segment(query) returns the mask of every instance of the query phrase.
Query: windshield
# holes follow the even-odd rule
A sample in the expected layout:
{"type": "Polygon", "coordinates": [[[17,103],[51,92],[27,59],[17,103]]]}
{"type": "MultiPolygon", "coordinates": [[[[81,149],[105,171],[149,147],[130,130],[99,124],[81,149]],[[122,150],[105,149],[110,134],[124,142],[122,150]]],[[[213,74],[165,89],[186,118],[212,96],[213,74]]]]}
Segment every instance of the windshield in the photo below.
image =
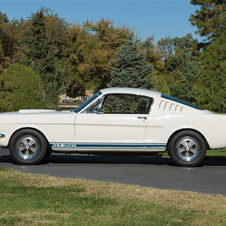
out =
{"type": "Polygon", "coordinates": [[[99,90],[97,93],[92,96],[88,99],[73,112],[79,113],[77,112],[79,112],[92,102],[94,100],[102,94],[99,90]]]}

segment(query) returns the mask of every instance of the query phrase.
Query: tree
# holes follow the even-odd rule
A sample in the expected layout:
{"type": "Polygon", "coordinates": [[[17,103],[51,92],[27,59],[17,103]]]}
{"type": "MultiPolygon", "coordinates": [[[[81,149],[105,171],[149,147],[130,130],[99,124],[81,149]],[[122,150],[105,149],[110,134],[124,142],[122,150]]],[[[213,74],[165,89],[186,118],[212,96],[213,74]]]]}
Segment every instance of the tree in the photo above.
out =
{"type": "Polygon", "coordinates": [[[77,24],[73,24],[70,30],[71,37],[66,50],[64,53],[68,60],[71,71],[70,75],[67,79],[67,94],[73,97],[84,94],[85,90],[88,89],[94,91],[106,87],[107,82],[109,82],[111,72],[111,68],[116,58],[116,52],[120,46],[124,43],[129,31],[130,30],[123,26],[118,27],[114,27],[113,21],[102,19],[95,23],[87,21],[81,25],[77,24]]]}
{"type": "Polygon", "coordinates": [[[0,73],[7,68],[9,64],[20,61],[24,58],[24,51],[25,47],[24,38],[24,30],[26,29],[27,25],[25,21],[23,19],[19,20],[13,19],[15,20],[9,21],[7,15],[0,12],[0,73]]]}
{"type": "Polygon", "coordinates": [[[107,86],[110,87],[126,87],[139,88],[151,90],[155,90],[156,84],[152,80],[152,72],[153,68],[150,64],[146,64],[145,59],[145,55],[146,55],[145,51],[139,51],[139,46],[137,37],[132,32],[126,40],[124,45],[119,48],[117,55],[117,59],[114,66],[113,66],[111,71],[112,75],[111,80],[107,86]]]}
{"type": "Polygon", "coordinates": [[[221,37],[213,43],[208,46],[204,53],[204,58],[202,61],[201,69],[197,77],[197,81],[195,85],[195,93],[197,105],[208,110],[221,113],[226,113],[226,34],[225,30],[221,37]]]}
{"type": "Polygon", "coordinates": [[[39,74],[35,73],[33,69],[30,67],[25,66],[18,63],[16,63],[9,66],[7,70],[2,73],[0,77],[0,112],[16,111],[20,109],[42,109],[46,107],[46,102],[42,100],[41,92],[43,88],[43,84],[39,74]]]}
{"type": "Polygon", "coordinates": [[[178,98],[191,103],[195,102],[194,89],[194,85],[196,81],[196,77],[199,71],[199,66],[196,62],[192,61],[187,61],[185,67],[186,67],[185,70],[186,70],[184,74],[183,72],[183,68],[182,68],[176,72],[176,76],[182,80],[182,81],[178,83],[179,84],[174,83],[171,88],[171,95],[178,98]]]}
{"type": "Polygon", "coordinates": [[[44,18],[45,20],[46,31],[51,41],[51,49],[54,53],[55,55],[58,59],[62,59],[63,58],[63,54],[62,54],[66,47],[70,37],[70,32],[69,34],[70,28],[69,30],[70,25],[66,22],[64,18],[59,17],[59,15],[52,10],[43,8],[43,12],[45,16],[44,18]]]}
{"type": "Polygon", "coordinates": [[[165,69],[166,71],[165,78],[170,87],[170,91],[171,95],[175,97],[191,103],[195,102],[194,91],[194,86],[196,79],[197,73],[198,75],[201,60],[200,53],[196,48],[196,44],[198,43],[197,39],[193,39],[192,34],[188,34],[181,38],[177,37],[172,39],[173,43],[173,54],[166,57],[165,60],[165,69]]]}
{"type": "Polygon", "coordinates": [[[198,30],[196,33],[198,33],[202,36],[206,36],[208,40],[214,40],[221,35],[226,26],[226,19],[225,21],[226,15],[226,0],[191,0],[191,4],[201,6],[201,10],[196,10],[195,14],[192,14],[190,17],[191,24],[194,26],[197,26],[198,30]]]}
{"type": "Polygon", "coordinates": [[[169,38],[171,37],[169,35],[168,37],[160,39],[157,43],[158,48],[159,47],[161,55],[162,58],[164,59],[169,56],[173,54],[173,47],[174,47],[173,43],[173,39],[169,38]]]}
{"type": "Polygon", "coordinates": [[[45,20],[44,9],[42,9],[35,14],[32,15],[32,16],[30,29],[26,32],[26,40],[27,48],[26,55],[28,59],[29,65],[31,65],[35,71],[40,74],[44,84],[43,99],[46,99],[47,104],[48,108],[52,108],[56,109],[58,105],[59,96],[63,91],[63,78],[60,76],[63,74],[56,70],[55,62],[56,58],[54,53],[52,49],[52,41],[46,30],[45,20]]]}
{"type": "Polygon", "coordinates": [[[165,65],[164,60],[167,55],[168,55],[165,50],[165,48],[169,50],[164,41],[162,40],[162,49],[159,44],[160,43],[159,41],[157,45],[154,44],[154,37],[153,35],[149,37],[141,44],[142,48],[146,53],[146,60],[147,64],[151,64],[153,67],[153,81],[157,83],[156,86],[156,90],[163,93],[170,95],[170,90],[169,86],[166,81],[165,72],[165,65]]]}

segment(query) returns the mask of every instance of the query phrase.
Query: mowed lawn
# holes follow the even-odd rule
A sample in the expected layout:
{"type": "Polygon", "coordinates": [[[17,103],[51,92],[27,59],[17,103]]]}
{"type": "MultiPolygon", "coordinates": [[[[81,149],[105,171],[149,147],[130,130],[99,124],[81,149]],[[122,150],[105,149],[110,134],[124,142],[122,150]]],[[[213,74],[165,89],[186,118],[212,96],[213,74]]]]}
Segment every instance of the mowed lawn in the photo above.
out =
{"type": "Polygon", "coordinates": [[[143,187],[135,185],[129,185],[114,183],[92,181],[83,179],[78,179],[58,178],[45,175],[36,175],[0,168],[0,225],[143,225],[226,225],[226,197],[219,195],[209,195],[186,191],[163,190],[159,189],[143,187]]]}

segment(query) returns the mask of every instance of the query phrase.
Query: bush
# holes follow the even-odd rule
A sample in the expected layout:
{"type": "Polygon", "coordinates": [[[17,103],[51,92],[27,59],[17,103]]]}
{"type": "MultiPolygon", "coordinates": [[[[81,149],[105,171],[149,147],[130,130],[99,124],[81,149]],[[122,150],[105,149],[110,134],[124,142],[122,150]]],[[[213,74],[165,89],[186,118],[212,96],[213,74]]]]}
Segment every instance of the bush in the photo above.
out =
{"type": "Polygon", "coordinates": [[[25,66],[18,63],[16,63],[9,66],[9,67],[5,72],[0,75],[0,112],[16,111],[20,109],[42,109],[46,107],[46,102],[42,100],[42,92],[44,88],[40,75],[34,72],[34,70],[30,67],[25,66]]]}

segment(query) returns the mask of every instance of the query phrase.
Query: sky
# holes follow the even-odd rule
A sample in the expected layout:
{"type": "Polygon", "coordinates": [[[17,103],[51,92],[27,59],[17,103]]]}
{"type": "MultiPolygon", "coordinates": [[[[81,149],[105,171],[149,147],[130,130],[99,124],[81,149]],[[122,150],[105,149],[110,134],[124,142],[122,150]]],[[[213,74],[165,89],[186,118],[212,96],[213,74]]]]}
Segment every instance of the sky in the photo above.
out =
{"type": "Polygon", "coordinates": [[[0,12],[5,13],[10,20],[23,18],[25,19],[33,13],[35,13],[42,7],[49,8],[63,18],[68,22],[73,22],[81,24],[87,20],[96,22],[103,18],[113,20],[115,27],[123,25],[135,30],[135,33],[138,33],[142,40],[146,40],[148,36],[155,35],[155,40],[157,41],[161,39],[170,36],[170,38],[187,36],[185,34],[192,33],[193,37],[198,39],[200,42],[203,38],[195,34],[196,28],[188,21],[191,14],[201,7],[190,4],[190,0],[0,0],[0,12]]]}

